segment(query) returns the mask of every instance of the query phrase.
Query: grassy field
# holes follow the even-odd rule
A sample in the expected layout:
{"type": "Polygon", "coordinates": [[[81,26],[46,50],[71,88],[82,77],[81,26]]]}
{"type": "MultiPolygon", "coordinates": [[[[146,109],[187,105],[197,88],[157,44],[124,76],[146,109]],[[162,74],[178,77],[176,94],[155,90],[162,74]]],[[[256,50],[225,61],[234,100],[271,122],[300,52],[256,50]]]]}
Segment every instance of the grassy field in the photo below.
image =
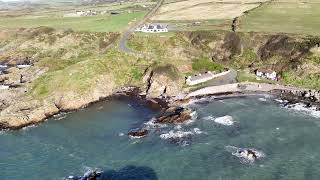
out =
{"type": "Polygon", "coordinates": [[[320,15],[320,2],[315,0],[306,1],[303,3],[300,1],[289,0],[285,1],[283,0],[273,1],[274,2],[264,4],[263,6],[252,11],[247,15],[243,16],[240,20],[240,31],[244,31],[246,32],[250,31],[259,32],[277,32],[294,33],[303,34],[320,35],[320,23],[319,19],[320,15]]]}
{"type": "Polygon", "coordinates": [[[262,78],[257,78],[257,76],[255,74],[251,73],[241,70],[242,71],[238,71],[237,77],[237,81],[240,82],[251,82],[264,83],[268,83],[275,84],[275,81],[270,80],[262,78]]]}
{"type": "Polygon", "coordinates": [[[260,2],[267,0],[247,0],[243,1],[239,0],[231,1],[228,0],[223,2],[215,0],[185,0],[187,1],[173,2],[161,6],[159,10],[156,15],[151,19],[156,20],[197,20],[220,19],[231,19],[235,17],[241,16],[244,12],[252,9],[259,6],[260,2]]]}
{"type": "MultiPolygon", "coordinates": [[[[95,86],[95,81],[99,76],[104,75],[109,75],[109,77],[112,77],[112,82],[119,86],[128,84],[135,85],[139,85],[144,70],[134,65],[138,60],[136,57],[131,56],[124,54],[120,52],[115,49],[111,49],[107,54],[96,56],[92,56],[86,60],[78,62],[69,66],[63,68],[55,71],[51,71],[42,76],[32,83],[32,88],[31,95],[36,98],[43,98],[47,97],[53,93],[59,91],[69,91],[71,90],[75,92],[80,93],[86,92],[95,86]]],[[[145,62],[142,58],[138,61],[142,64],[145,62]]]]}
{"type": "Polygon", "coordinates": [[[31,17],[0,17],[0,29],[28,28],[32,28],[36,27],[43,26],[51,27],[59,29],[66,29],[70,28],[76,31],[83,31],[106,32],[114,32],[123,30],[130,22],[137,20],[141,18],[145,15],[145,12],[138,12],[134,13],[127,13],[114,16],[108,16],[110,15],[102,16],[80,17],[31,17]]]}

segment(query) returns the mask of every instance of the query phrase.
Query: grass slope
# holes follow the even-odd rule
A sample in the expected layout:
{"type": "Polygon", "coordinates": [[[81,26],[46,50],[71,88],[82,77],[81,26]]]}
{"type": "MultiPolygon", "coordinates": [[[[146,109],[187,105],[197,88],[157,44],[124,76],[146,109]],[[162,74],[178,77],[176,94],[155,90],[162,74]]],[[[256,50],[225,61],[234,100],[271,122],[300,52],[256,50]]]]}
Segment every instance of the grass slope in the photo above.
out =
{"type": "Polygon", "coordinates": [[[133,13],[127,13],[114,16],[103,16],[81,17],[70,17],[66,18],[60,17],[17,17],[13,18],[7,17],[0,17],[0,29],[4,29],[27,28],[33,28],[41,26],[53,27],[59,29],[66,29],[70,28],[76,31],[81,31],[104,32],[112,32],[121,31],[127,26],[129,22],[133,21],[133,20],[142,18],[145,14],[145,12],[137,12],[133,13]]]}
{"type": "Polygon", "coordinates": [[[307,1],[303,3],[296,1],[292,1],[275,1],[268,3],[264,4],[263,6],[252,11],[247,15],[243,16],[240,21],[240,30],[248,32],[250,31],[259,32],[277,32],[294,33],[303,34],[320,35],[320,23],[319,19],[320,15],[320,3],[315,3],[315,1],[307,1]]]}

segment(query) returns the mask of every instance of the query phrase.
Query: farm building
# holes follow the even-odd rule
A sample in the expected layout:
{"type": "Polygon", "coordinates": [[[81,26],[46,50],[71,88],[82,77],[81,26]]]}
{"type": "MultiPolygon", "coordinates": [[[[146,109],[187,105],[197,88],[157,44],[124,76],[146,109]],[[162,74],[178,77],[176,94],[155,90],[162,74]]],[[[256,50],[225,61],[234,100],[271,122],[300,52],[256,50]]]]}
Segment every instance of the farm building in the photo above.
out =
{"type": "Polygon", "coordinates": [[[137,32],[152,33],[157,33],[168,32],[168,28],[166,26],[159,24],[147,24],[149,25],[144,25],[141,27],[136,29],[135,31],[137,32]]]}
{"type": "Polygon", "coordinates": [[[269,79],[273,80],[277,80],[277,73],[275,71],[268,69],[257,69],[256,72],[256,76],[269,79]]]}

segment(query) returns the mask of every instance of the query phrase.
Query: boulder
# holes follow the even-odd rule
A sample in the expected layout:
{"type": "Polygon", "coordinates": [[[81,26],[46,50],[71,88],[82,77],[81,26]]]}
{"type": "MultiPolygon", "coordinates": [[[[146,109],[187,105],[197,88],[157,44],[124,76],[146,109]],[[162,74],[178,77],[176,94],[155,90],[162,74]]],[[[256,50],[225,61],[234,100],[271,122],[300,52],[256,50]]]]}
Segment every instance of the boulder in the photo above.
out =
{"type": "Polygon", "coordinates": [[[155,122],[158,123],[164,123],[177,124],[182,123],[191,119],[192,118],[191,113],[193,112],[189,109],[181,107],[171,107],[162,112],[158,117],[157,115],[155,122]]]}
{"type": "Polygon", "coordinates": [[[129,136],[138,138],[145,137],[147,135],[149,131],[145,129],[135,129],[137,130],[133,130],[128,133],[129,136]]]}

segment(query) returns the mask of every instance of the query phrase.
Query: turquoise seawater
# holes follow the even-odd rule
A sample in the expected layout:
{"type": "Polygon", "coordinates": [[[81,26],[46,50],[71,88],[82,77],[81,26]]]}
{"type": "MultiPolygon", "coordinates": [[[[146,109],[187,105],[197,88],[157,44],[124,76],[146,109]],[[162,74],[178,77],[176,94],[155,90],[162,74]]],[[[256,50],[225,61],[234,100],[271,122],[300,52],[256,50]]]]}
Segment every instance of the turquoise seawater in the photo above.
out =
{"type": "Polygon", "coordinates": [[[192,180],[314,180],[320,179],[320,119],[303,112],[287,109],[282,107],[272,99],[267,99],[263,101],[257,97],[248,97],[220,100],[215,100],[192,105],[198,114],[195,121],[179,126],[169,126],[152,130],[147,138],[139,139],[131,139],[125,134],[131,129],[139,127],[157,113],[146,108],[129,101],[112,101],[95,104],[89,108],[62,116],[53,118],[37,126],[26,128],[22,130],[1,132],[0,137],[0,180],[47,180],[61,179],[69,175],[81,175],[89,168],[98,168],[104,171],[110,179],[131,179],[192,180]],[[226,150],[226,146],[254,148],[263,152],[266,156],[262,159],[252,164],[244,164],[236,157],[226,150]],[[189,132],[189,136],[179,141],[160,138],[161,134],[170,132],[189,132]],[[231,126],[227,126],[216,123],[213,119],[227,115],[231,116],[236,123],[231,126]]]}

